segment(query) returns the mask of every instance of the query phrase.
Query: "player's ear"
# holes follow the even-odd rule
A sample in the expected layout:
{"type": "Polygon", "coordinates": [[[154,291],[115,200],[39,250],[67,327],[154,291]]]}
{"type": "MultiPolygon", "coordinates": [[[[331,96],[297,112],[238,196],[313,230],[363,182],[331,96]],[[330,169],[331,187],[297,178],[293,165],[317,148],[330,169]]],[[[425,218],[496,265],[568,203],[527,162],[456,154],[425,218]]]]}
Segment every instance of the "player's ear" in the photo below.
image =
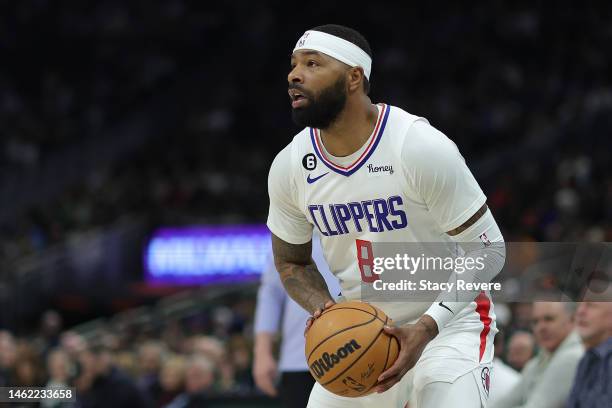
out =
{"type": "Polygon", "coordinates": [[[347,75],[347,83],[349,92],[354,92],[360,89],[364,89],[362,83],[365,77],[364,76],[363,68],[359,67],[353,67],[348,70],[347,75]]]}

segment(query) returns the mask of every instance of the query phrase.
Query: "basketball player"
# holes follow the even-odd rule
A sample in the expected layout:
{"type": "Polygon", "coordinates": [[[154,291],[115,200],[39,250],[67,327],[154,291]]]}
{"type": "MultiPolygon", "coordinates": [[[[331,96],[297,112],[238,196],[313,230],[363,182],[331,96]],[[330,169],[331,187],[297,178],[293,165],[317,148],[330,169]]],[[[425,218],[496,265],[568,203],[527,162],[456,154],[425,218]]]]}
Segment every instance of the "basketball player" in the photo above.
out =
{"type": "MultiPolygon", "coordinates": [[[[487,281],[500,271],[506,258],[502,235],[486,203],[486,198],[468,168],[454,143],[424,119],[387,104],[373,104],[368,97],[372,55],[368,42],[356,30],[336,25],[325,25],[308,30],[298,41],[293,51],[288,79],[293,120],[304,128],[276,157],[271,167],[268,183],[270,202],[268,226],[272,232],[275,263],[287,292],[298,303],[312,314],[309,324],[334,303],[323,280],[311,258],[311,239],[313,228],[320,230],[325,257],[332,272],[340,279],[343,295],[349,300],[359,300],[361,284],[373,280],[370,270],[359,263],[361,249],[382,242],[438,242],[450,249],[460,247],[465,257],[484,257],[487,261],[486,274],[471,276],[475,281],[487,281]]],[[[358,398],[347,398],[330,393],[317,383],[311,392],[308,407],[403,407],[410,398],[411,408],[457,406],[468,408],[486,406],[493,353],[493,338],[496,332],[494,312],[488,293],[474,293],[473,302],[434,302],[423,307],[418,302],[381,302],[377,304],[394,322],[394,326],[385,328],[386,332],[397,337],[400,343],[400,353],[394,365],[379,376],[374,394],[358,398]]]]}

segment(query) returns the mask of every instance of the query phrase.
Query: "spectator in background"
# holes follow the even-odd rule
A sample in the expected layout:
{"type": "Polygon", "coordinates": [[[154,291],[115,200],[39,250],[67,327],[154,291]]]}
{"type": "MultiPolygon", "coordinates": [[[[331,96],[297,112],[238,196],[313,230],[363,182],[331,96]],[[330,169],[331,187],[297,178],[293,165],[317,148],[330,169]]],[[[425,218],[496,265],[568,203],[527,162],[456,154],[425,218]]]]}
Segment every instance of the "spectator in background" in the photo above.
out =
{"type": "Polygon", "coordinates": [[[49,350],[58,346],[60,338],[60,333],[63,323],[62,318],[58,312],[54,310],[47,310],[42,315],[40,323],[40,332],[38,337],[34,341],[35,346],[41,354],[46,355],[49,350]]]}
{"type": "Polygon", "coordinates": [[[86,401],[96,375],[95,372],[95,362],[93,353],[88,349],[84,349],[77,354],[73,361],[75,361],[75,377],[73,381],[73,384],[76,390],[77,400],[77,407],[87,407],[86,401]]]}
{"type": "Polygon", "coordinates": [[[172,356],[167,358],[163,361],[159,378],[160,386],[160,393],[156,400],[156,406],[160,408],[165,406],[177,397],[184,390],[185,372],[185,359],[181,356],[172,356]]]}
{"type": "MultiPolygon", "coordinates": [[[[267,267],[263,272],[258,292],[255,322],[255,334],[253,376],[256,384],[267,396],[276,397],[279,393],[276,386],[277,378],[280,371],[280,397],[284,408],[305,407],[307,403],[314,380],[308,369],[304,353],[305,348],[304,329],[305,323],[309,316],[307,312],[287,295],[271,256],[267,267]],[[273,354],[274,340],[280,329],[282,332],[280,355],[278,366],[273,354]]],[[[316,234],[313,238],[313,258],[325,280],[331,294],[335,295],[340,293],[340,287],[338,281],[331,273],[323,257],[319,238],[316,234]]]]}
{"type": "MultiPolygon", "coordinates": [[[[65,389],[71,385],[70,382],[72,374],[72,369],[71,362],[67,353],[60,349],[54,349],[47,355],[47,370],[49,379],[46,385],[46,389],[65,389]]],[[[64,404],[61,400],[45,399],[41,403],[41,407],[46,408],[55,408],[60,407],[64,404]]]]}
{"type": "Polygon", "coordinates": [[[243,335],[234,335],[229,342],[230,346],[230,360],[232,364],[234,373],[234,382],[233,393],[243,395],[253,391],[254,387],[253,380],[251,373],[251,365],[252,361],[251,352],[251,344],[243,335]]]}
{"type": "Polygon", "coordinates": [[[83,352],[87,349],[87,345],[85,341],[82,336],[73,331],[65,331],[60,337],[60,343],[61,347],[68,355],[73,361],[78,361],[81,354],[83,352]]]}
{"type": "MultiPolygon", "coordinates": [[[[495,336],[494,343],[494,350],[495,356],[493,362],[493,369],[491,379],[490,389],[488,401],[489,406],[494,406],[495,402],[500,399],[509,394],[514,387],[520,380],[520,374],[514,369],[503,362],[502,357],[504,353],[504,336],[499,334],[495,336]]],[[[499,328],[501,332],[503,329],[499,328]]]]}
{"type": "Polygon", "coordinates": [[[580,361],[577,371],[574,384],[566,407],[568,408],[612,407],[612,304],[609,297],[606,302],[584,302],[579,305],[576,315],[576,324],[577,330],[587,350],[584,356],[580,361]]]}
{"type": "Polygon", "coordinates": [[[202,408],[206,407],[206,400],[212,396],[213,392],[214,378],[215,378],[213,361],[202,355],[191,357],[187,365],[185,377],[185,392],[176,397],[166,408],[202,408]]]}
{"type": "MultiPolygon", "coordinates": [[[[127,350],[119,350],[113,353],[113,359],[115,366],[128,375],[136,380],[137,386],[138,384],[139,372],[137,358],[134,352],[127,350]]],[[[147,393],[149,391],[145,390],[147,393]]]]}
{"type": "Polygon", "coordinates": [[[14,367],[14,375],[9,385],[21,387],[38,387],[43,384],[44,372],[40,364],[40,356],[36,351],[33,346],[22,339],[20,339],[17,345],[16,352],[17,356],[14,367]]]}
{"type": "Polygon", "coordinates": [[[558,408],[563,407],[569,394],[578,362],[582,356],[583,348],[577,333],[573,332],[574,325],[573,321],[574,307],[573,303],[549,302],[536,302],[533,308],[532,321],[535,338],[540,350],[537,356],[529,361],[522,372],[520,382],[511,390],[509,394],[500,399],[492,408],[558,408]]]}
{"type": "Polygon", "coordinates": [[[208,360],[213,362],[218,371],[217,372],[215,388],[217,392],[231,392],[235,387],[234,368],[231,361],[228,357],[228,353],[224,344],[217,338],[210,336],[198,336],[193,339],[192,350],[195,355],[205,356],[208,360]]]}
{"type": "Polygon", "coordinates": [[[511,336],[508,347],[508,354],[507,361],[511,367],[520,372],[531,358],[533,357],[535,348],[535,341],[533,336],[531,333],[523,331],[518,331],[511,336]]]}
{"type": "Polygon", "coordinates": [[[153,406],[146,394],[139,389],[134,381],[113,364],[111,351],[104,345],[97,345],[92,348],[90,356],[91,356],[88,370],[91,370],[92,379],[88,389],[84,390],[80,406],[84,408],[104,408],[108,407],[125,408],[147,408],[153,406]]]}
{"type": "Polygon", "coordinates": [[[15,340],[11,333],[7,331],[0,331],[0,386],[7,386],[11,385],[11,380],[17,356],[15,340]]]}
{"type": "Polygon", "coordinates": [[[514,331],[525,331],[530,332],[531,328],[532,314],[533,303],[528,303],[521,302],[519,303],[514,303],[512,306],[512,324],[510,328],[514,331]]]}
{"type": "Polygon", "coordinates": [[[165,347],[161,342],[155,341],[150,341],[140,345],[138,352],[138,365],[139,377],[137,381],[139,387],[150,395],[155,400],[157,400],[161,391],[159,379],[159,375],[162,363],[163,356],[165,352],[165,347]]]}

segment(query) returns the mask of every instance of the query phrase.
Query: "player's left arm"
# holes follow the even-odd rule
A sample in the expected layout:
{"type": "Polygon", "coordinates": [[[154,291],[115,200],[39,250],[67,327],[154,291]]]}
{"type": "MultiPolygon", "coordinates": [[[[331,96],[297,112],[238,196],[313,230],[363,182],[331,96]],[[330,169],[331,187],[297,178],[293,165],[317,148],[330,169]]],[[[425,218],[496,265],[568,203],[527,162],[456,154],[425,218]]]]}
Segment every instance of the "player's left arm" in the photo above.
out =
{"type": "MultiPolygon", "coordinates": [[[[402,153],[404,163],[411,163],[406,169],[407,177],[413,188],[421,197],[427,206],[430,214],[441,229],[460,245],[464,252],[464,258],[479,258],[485,262],[485,267],[481,270],[466,270],[462,275],[463,280],[471,282],[490,282],[501,270],[505,261],[505,247],[502,234],[486,204],[486,198],[454,143],[443,134],[425,122],[418,121],[413,124],[411,143],[406,144],[402,153]]],[[[436,300],[417,322],[403,327],[389,327],[384,330],[400,339],[400,354],[395,364],[380,375],[377,391],[383,392],[391,387],[402,378],[405,373],[416,364],[424,348],[455,315],[474,300],[478,293],[462,293],[462,297],[452,302],[441,302],[441,298],[436,300]]]]}

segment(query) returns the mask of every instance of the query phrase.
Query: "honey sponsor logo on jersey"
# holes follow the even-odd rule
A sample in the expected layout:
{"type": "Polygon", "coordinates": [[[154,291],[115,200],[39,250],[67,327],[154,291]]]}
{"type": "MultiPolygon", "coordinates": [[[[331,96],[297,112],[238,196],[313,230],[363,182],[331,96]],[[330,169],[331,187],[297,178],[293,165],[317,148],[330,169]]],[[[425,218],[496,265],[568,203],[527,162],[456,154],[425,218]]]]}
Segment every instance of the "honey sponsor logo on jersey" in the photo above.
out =
{"type": "Polygon", "coordinates": [[[383,175],[387,174],[390,175],[394,174],[394,170],[392,165],[386,165],[376,166],[372,164],[368,164],[367,168],[370,175],[383,175]]]}

